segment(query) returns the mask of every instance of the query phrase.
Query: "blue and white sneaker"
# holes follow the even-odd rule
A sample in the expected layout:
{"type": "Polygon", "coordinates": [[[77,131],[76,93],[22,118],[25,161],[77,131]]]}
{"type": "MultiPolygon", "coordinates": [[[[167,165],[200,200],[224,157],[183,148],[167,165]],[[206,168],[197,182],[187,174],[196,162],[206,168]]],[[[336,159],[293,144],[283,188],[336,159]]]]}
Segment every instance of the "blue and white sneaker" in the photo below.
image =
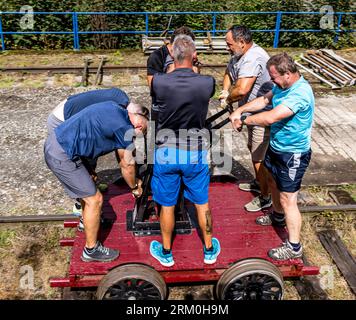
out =
{"type": "Polygon", "coordinates": [[[212,242],[213,250],[211,251],[207,251],[204,245],[204,263],[207,264],[213,264],[216,262],[217,258],[220,253],[221,249],[218,239],[214,238],[212,238],[212,242]]]}
{"type": "Polygon", "coordinates": [[[151,242],[150,247],[150,252],[153,257],[159,261],[162,265],[166,267],[170,267],[174,265],[174,262],[172,253],[168,254],[163,254],[163,247],[161,243],[155,240],[151,242]]]}

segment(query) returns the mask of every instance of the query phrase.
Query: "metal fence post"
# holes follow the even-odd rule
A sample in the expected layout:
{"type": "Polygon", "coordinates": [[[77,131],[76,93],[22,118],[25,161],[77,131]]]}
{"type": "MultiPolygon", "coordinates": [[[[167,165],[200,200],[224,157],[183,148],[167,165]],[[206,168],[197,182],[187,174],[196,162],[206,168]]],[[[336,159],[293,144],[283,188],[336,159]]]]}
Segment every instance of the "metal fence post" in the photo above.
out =
{"type": "Polygon", "coordinates": [[[213,36],[215,36],[216,32],[216,13],[213,13],[213,21],[212,19],[213,25],[213,36]]]}
{"type": "Polygon", "coordinates": [[[341,30],[340,29],[342,17],[342,13],[338,14],[337,28],[335,37],[333,42],[336,43],[338,41],[339,35],[341,30]]]}
{"type": "Polygon", "coordinates": [[[275,29],[275,33],[273,46],[274,48],[278,48],[279,36],[280,32],[280,28],[282,17],[282,12],[278,11],[280,12],[277,12],[276,22],[275,29]]]}
{"type": "Polygon", "coordinates": [[[78,22],[77,13],[75,12],[72,13],[73,29],[73,36],[74,50],[80,50],[79,40],[78,27],[78,22]]]}
{"type": "Polygon", "coordinates": [[[148,36],[149,26],[149,16],[147,12],[145,15],[145,32],[146,36],[148,36]]]}
{"type": "Polygon", "coordinates": [[[4,36],[2,26],[2,14],[0,14],[0,31],[1,41],[2,47],[2,51],[5,51],[5,47],[4,36]]]}

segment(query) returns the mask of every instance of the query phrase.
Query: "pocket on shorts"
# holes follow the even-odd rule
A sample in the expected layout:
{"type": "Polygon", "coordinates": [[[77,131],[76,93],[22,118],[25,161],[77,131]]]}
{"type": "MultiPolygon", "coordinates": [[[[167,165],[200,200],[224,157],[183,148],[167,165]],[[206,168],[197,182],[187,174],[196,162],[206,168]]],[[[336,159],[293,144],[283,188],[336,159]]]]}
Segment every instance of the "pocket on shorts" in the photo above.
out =
{"type": "Polygon", "coordinates": [[[48,167],[51,168],[56,167],[60,167],[62,163],[62,161],[53,157],[48,153],[45,153],[45,161],[48,167]]]}
{"type": "Polygon", "coordinates": [[[295,180],[298,168],[300,167],[301,162],[301,158],[302,154],[300,153],[294,153],[287,162],[288,174],[289,178],[293,181],[295,180]]]}

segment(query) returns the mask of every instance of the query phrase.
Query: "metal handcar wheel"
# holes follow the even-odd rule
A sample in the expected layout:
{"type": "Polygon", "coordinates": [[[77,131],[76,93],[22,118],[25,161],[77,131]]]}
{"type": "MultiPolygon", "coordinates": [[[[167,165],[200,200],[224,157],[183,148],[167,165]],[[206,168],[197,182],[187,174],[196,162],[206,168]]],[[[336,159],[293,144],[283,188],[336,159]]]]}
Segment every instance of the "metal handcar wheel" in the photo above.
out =
{"type": "Polygon", "coordinates": [[[167,288],[165,282],[158,272],[148,266],[139,264],[130,264],[117,267],[104,276],[99,285],[97,291],[97,298],[100,300],[165,300],[167,293],[167,288]]]}
{"type": "Polygon", "coordinates": [[[263,259],[253,258],[242,260],[233,265],[222,274],[215,287],[215,295],[220,300],[281,300],[283,297],[284,286],[283,285],[283,277],[279,269],[271,263],[263,259]]]}

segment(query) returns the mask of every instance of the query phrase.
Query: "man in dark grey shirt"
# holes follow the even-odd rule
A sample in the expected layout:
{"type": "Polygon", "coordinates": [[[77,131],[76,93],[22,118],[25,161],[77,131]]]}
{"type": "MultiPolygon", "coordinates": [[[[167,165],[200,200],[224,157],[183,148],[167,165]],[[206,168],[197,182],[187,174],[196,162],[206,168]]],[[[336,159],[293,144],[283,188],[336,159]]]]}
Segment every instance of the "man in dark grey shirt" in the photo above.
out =
{"type": "MultiPolygon", "coordinates": [[[[271,90],[273,86],[268,72],[266,66],[269,56],[266,51],[252,41],[252,36],[250,30],[244,26],[232,26],[228,31],[226,37],[226,42],[232,57],[227,67],[223,82],[223,89],[219,97],[223,106],[237,102],[239,106],[243,105],[257,97],[262,96],[271,90]]],[[[266,171],[262,163],[269,144],[269,127],[255,126],[247,126],[248,132],[248,147],[250,151],[256,178],[255,180],[249,183],[241,183],[239,186],[241,190],[260,192],[261,194],[245,205],[245,210],[254,212],[271,206],[272,201],[268,191],[266,171]]],[[[267,111],[269,107],[262,111],[267,111]]]]}

